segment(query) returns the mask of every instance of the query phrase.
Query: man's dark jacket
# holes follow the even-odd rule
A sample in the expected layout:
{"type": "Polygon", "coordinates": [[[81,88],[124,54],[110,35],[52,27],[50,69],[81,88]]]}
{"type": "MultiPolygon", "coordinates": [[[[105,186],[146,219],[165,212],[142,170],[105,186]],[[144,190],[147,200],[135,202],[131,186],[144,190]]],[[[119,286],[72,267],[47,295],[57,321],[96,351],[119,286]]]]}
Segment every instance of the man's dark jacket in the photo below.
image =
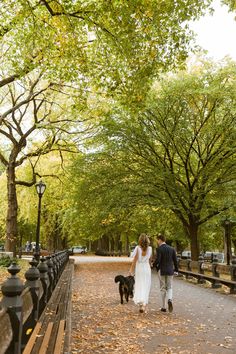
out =
{"type": "Polygon", "coordinates": [[[178,272],[178,267],[176,253],[174,248],[164,243],[157,248],[157,253],[155,263],[154,261],[153,267],[157,267],[156,268],[158,272],[160,269],[160,274],[163,275],[172,275],[175,273],[173,272],[178,272]]]}

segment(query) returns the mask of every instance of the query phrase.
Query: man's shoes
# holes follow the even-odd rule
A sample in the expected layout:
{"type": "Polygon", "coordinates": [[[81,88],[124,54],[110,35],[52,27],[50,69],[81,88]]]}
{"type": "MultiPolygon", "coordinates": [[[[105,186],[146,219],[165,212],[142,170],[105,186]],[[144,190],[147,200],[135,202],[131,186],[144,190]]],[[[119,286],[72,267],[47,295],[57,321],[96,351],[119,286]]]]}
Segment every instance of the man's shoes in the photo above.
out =
{"type": "Polygon", "coordinates": [[[173,305],[172,300],[169,299],[168,302],[168,310],[171,314],[173,311],[173,305]]]}
{"type": "Polygon", "coordinates": [[[166,312],[167,311],[166,308],[161,308],[160,312],[161,311],[162,312],[166,312]]]}

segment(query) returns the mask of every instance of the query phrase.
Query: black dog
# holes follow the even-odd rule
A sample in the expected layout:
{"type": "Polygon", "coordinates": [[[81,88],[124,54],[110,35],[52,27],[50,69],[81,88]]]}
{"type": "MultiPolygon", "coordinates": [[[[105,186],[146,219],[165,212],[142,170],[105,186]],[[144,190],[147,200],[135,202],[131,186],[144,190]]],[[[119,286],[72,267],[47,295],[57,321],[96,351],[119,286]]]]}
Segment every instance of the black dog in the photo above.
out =
{"type": "Polygon", "coordinates": [[[129,276],[125,277],[121,275],[119,275],[115,277],[115,281],[116,283],[119,282],[119,291],[121,299],[121,304],[123,304],[123,295],[125,295],[125,298],[127,302],[129,301],[129,297],[132,298],[133,298],[133,290],[135,281],[133,276],[129,276]]]}

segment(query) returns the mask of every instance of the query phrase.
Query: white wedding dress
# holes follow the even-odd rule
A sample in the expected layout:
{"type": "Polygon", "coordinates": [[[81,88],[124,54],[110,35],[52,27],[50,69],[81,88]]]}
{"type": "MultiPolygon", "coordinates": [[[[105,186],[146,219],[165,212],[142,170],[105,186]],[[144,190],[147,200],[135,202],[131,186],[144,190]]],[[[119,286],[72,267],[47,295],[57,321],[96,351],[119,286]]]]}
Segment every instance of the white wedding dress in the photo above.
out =
{"type": "Polygon", "coordinates": [[[151,285],[151,270],[149,260],[152,254],[152,248],[149,246],[145,255],[144,257],[142,254],[142,250],[140,246],[136,246],[136,247],[133,253],[133,258],[138,252],[138,256],[135,269],[135,280],[134,293],[134,297],[133,299],[135,304],[141,304],[145,305],[148,304],[149,296],[151,285]]]}

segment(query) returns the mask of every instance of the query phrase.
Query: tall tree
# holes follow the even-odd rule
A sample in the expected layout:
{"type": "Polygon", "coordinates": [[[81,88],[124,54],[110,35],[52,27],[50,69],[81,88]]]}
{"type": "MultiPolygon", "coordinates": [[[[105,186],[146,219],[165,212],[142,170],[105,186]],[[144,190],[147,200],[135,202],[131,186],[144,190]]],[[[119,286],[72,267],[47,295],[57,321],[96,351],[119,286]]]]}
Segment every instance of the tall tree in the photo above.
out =
{"type": "Polygon", "coordinates": [[[197,259],[199,250],[198,237],[198,227],[214,216],[233,206],[232,188],[235,184],[236,176],[236,129],[236,87],[235,64],[230,63],[218,68],[215,63],[206,63],[190,73],[181,73],[176,76],[170,75],[154,86],[145,107],[137,116],[133,116],[119,112],[111,114],[104,125],[110,146],[118,153],[123,150],[124,164],[129,175],[136,176],[140,188],[136,196],[142,196],[154,204],[171,209],[181,221],[187,236],[191,240],[192,259],[197,259]]]}
{"type": "MultiPolygon", "coordinates": [[[[126,1],[109,1],[104,0],[84,2],[71,0],[64,1],[8,0],[2,0],[0,8],[0,64],[1,68],[0,87],[3,88],[35,72],[44,72],[44,77],[51,84],[65,82],[72,84],[81,93],[81,100],[86,100],[88,91],[98,92],[104,95],[113,95],[117,94],[122,101],[136,104],[144,99],[151,78],[159,72],[174,68],[183,62],[186,57],[191,46],[192,35],[188,28],[187,21],[196,19],[209,7],[211,0],[203,2],[185,0],[180,2],[137,0],[128,5],[126,1]]],[[[10,138],[15,150],[10,153],[9,161],[3,153],[0,161],[7,166],[21,163],[16,158],[25,144],[25,131],[23,135],[18,133],[20,138],[17,144],[10,138]]],[[[15,128],[7,126],[6,119],[11,114],[15,114],[16,108],[7,113],[2,100],[1,111],[4,115],[0,117],[0,128],[4,125],[3,132],[11,135],[15,128]]],[[[12,206],[7,219],[13,221],[16,217],[17,209],[15,189],[9,184],[9,201],[12,200],[12,206]]],[[[8,223],[8,240],[15,238],[16,231],[13,232],[8,223]]],[[[7,168],[9,179],[15,180],[13,169],[7,168]]],[[[37,104],[40,99],[36,97],[29,100],[35,105],[37,113],[37,104]]],[[[18,95],[17,99],[22,103],[18,95]]],[[[10,243],[6,247],[11,248],[10,243]]]]}
{"type": "Polygon", "coordinates": [[[75,241],[85,242],[96,240],[105,236],[106,240],[110,243],[110,248],[114,247],[115,240],[119,239],[122,240],[124,249],[133,240],[137,241],[138,235],[143,232],[149,233],[152,235],[165,231],[169,239],[170,233],[168,231],[172,229],[171,220],[175,219],[175,231],[176,229],[176,219],[172,213],[152,205],[147,205],[142,198],[138,198],[136,194],[139,184],[136,187],[136,178],[129,177],[120,159],[108,149],[107,151],[95,151],[83,154],[75,159],[70,169],[71,177],[68,181],[70,181],[70,187],[67,192],[68,206],[65,212],[64,227],[69,230],[69,233],[74,236],[75,241]],[[168,220],[164,219],[168,212],[168,220]]]}
{"type": "MultiPolygon", "coordinates": [[[[67,211],[71,206],[72,201],[67,198],[66,188],[67,188],[67,175],[66,171],[71,163],[70,152],[54,151],[41,157],[37,164],[37,173],[42,176],[47,187],[44,195],[42,201],[41,225],[40,240],[42,246],[51,251],[64,248],[68,241],[69,232],[71,228],[71,224],[67,230],[63,225],[67,211]]],[[[26,233],[23,237],[25,242],[28,240],[35,241],[35,224],[37,217],[38,196],[36,192],[35,188],[25,188],[25,186],[17,186],[17,196],[19,205],[18,214],[18,225],[20,220],[21,231],[24,231],[27,225],[33,226],[32,230],[32,234],[26,233]]],[[[32,168],[28,160],[17,171],[17,180],[30,180],[32,177],[32,168]]],[[[39,157],[34,157],[31,162],[36,161],[39,157]]]]}
{"type": "Polygon", "coordinates": [[[8,202],[6,232],[6,249],[10,251],[15,251],[17,235],[17,200],[16,185],[32,186],[36,182],[37,170],[37,166],[40,156],[44,155],[54,150],[65,151],[72,150],[77,151],[75,145],[69,143],[68,136],[73,135],[77,135],[80,130],[81,118],[74,116],[74,108],[78,100],[77,93],[61,85],[51,83],[44,79],[43,75],[38,73],[34,73],[23,80],[14,82],[6,86],[2,92],[1,98],[2,110],[0,118],[0,135],[1,139],[0,154],[1,163],[5,166],[7,178],[7,194],[8,202]],[[30,181],[18,180],[16,176],[16,169],[27,160],[31,162],[32,172],[32,177],[30,181]],[[36,160],[31,159],[37,156],[36,160]]]}

